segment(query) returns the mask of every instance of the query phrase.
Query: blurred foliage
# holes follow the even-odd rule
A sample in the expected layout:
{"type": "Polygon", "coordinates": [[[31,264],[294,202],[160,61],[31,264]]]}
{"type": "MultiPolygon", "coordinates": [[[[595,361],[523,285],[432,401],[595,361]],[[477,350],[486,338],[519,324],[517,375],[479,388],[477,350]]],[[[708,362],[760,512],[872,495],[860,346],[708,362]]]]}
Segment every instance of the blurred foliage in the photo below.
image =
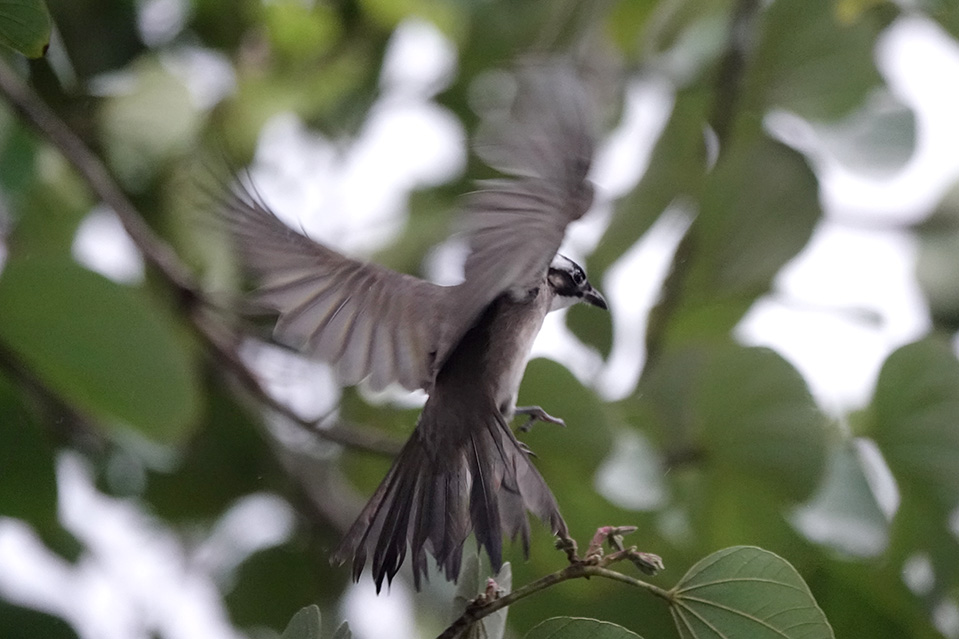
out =
{"type": "MultiPolygon", "coordinates": [[[[919,242],[917,279],[929,301],[934,327],[930,336],[899,349],[885,361],[870,405],[839,423],[819,410],[799,373],[779,353],[736,343],[731,332],[787,263],[805,247],[823,215],[814,160],[775,135],[766,118],[772,110],[802,117],[837,157],[859,170],[896,171],[914,150],[915,118],[890,92],[874,63],[877,39],[906,7],[959,36],[959,12],[949,0],[773,0],[442,1],[438,0],[49,0],[56,37],[46,59],[28,62],[3,51],[46,102],[101,155],[154,229],[207,281],[228,282],[234,269],[210,227],[197,224],[188,181],[225,152],[241,164],[253,157],[262,128],[287,112],[342,150],[354,141],[382,96],[381,66],[396,28],[414,19],[434,25],[456,49],[457,70],[434,98],[471,133],[477,124],[470,89],[477,77],[530,51],[583,51],[632,79],[654,79],[671,87],[671,110],[639,182],[613,204],[608,227],[586,267],[596,283],[667,213],[689,221],[647,325],[612,328],[593,314],[573,310],[567,324],[578,338],[608,356],[623,330],[646,343],[645,367],[634,391],[613,403],[552,360],[531,361],[519,399],[565,418],[565,430],[541,423],[525,437],[581,545],[601,524],[639,525],[632,542],[663,557],[668,570],[650,583],[696,594],[683,607],[684,636],[703,636],[699,623],[760,637],[743,622],[769,598],[707,585],[742,569],[755,579],[775,578],[821,626],[803,580],[839,637],[885,638],[958,636],[959,625],[941,626],[959,603],[959,363],[949,338],[959,326],[959,205],[954,191],[914,233],[919,242]],[[600,493],[598,476],[626,441],[648,468],[613,476],[617,490],[600,493]],[[891,519],[875,495],[875,464],[863,450],[879,452],[897,485],[900,502],[891,519]],[[707,619],[718,610],[740,611],[740,621],[707,619]],[[915,579],[916,566],[926,566],[932,577],[915,579]],[[619,499],[616,495],[656,495],[643,500],[619,499]]],[[[296,511],[293,535],[279,546],[259,551],[218,582],[231,621],[248,634],[289,624],[282,637],[320,637],[320,615],[335,620],[349,571],[327,565],[327,553],[388,466],[384,457],[332,448],[259,412],[190,331],[195,309],[149,269],[142,283],[115,283],[71,260],[76,229],[96,202],[55,151],[0,101],[0,525],[10,517],[28,523],[50,551],[70,564],[86,552],[57,519],[56,453],[76,450],[89,460],[99,489],[135,502],[177,532],[185,548],[210,531],[238,499],[263,490],[282,495],[296,511]],[[144,481],[116,480],[116,459],[131,459],[144,481]]],[[[506,624],[518,636],[680,637],[664,602],[618,583],[570,581],[510,608],[506,624]]],[[[472,157],[465,176],[409,195],[409,221],[377,259],[410,272],[422,271],[424,252],[450,232],[457,198],[483,170],[472,157]]],[[[413,428],[417,414],[347,388],[342,395],[341,417],[403,437],[413,428]]],[[[11,602],[0,600],[0,636],[73,636],[61,620],[11,602]]],[[[0,8],[0,42],[32,55],[45,39],[41,27],[10,28],[42,3],[19,0],[0,8]]],[[[543,528],[534,526],[532,558],[523,563],[513,547],[513,590],[563,565],[543,528]]],[[[415,601],[425,637],[448,618],[450,591],[435,590],[415,601]]]]}
{"type": "Polygon", "coordinates": [[[43,0],[12,0],[5,3],[0,11],[0,42],[28,57],[39,58],[45,53],[49,44],[51,25],[50,16],[43,0]]]}

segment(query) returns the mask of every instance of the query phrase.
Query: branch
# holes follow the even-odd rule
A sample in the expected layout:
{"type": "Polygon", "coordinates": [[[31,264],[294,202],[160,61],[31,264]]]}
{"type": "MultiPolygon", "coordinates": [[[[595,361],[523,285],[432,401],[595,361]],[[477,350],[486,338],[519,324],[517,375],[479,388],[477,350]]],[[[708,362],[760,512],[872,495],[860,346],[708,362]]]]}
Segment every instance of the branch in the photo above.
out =
{"type": "Polygon", "coordinates": [[[264,405],[280,413],[315,436],[350,447],[378,454],[393,456],[399,451],[399,443],[370,429],[339,425],[324,429],[319,422],[305,420],[266,392],[255,374],[242,360],[236,352],[237,337],[219,322],[211,322],[205,309],[212,307],[186,267],[182,264],[173,250],[149,227],[101,161],[73,131],[22,80],[4,59],[0,56],[0,92],[23,119],[59,150],[96,195],[117,214],[124,228],[150,265],[187,301],[188,316],[199,336],[219,362],[231,373],[264,405]]]}
{"type": "Polygon", "coordinates": [[[199,290],[188,271],[181,263],[171,248],[162,241],[144,221],[142,217],[114,180],[102,162],[51,108],[46,105],[20,78],[4,59],[0,58],[0,90],[20,116],[53,144],[88,184],[94,193],[117,214],[125,230],[143,254],[145,260],[157,269],[165,279],[180,291],[191,297],[199,295],[199,290]]]}
{"type": "Polygon", "coordinates": [[[605,526],[597,530],[585,558],[580,559],[575,553],[576,543],[571,539],[561,539],[556,546],[566,551],[571,561],[570,565],[563,569],[545,576],[497,599],[483,594],[469,604],[466,609],[437,639],[454,639],[476,622],[483,618],[536,593],[568,580],[580,578],[601,577],[642,589],[668,602],[672,600],[672,595],[662,588],[608,568],[610,564],[626,560],[631,561],[647,574],[654,574],[664,567],[658,556],[637,551],[635,547],[626,548],[622,547],[622,534],[634,531],[636,527],[615,527],[605,526]],[[604,557],[601,547],[603,541],[608,541],[615,551],[604,557]]]}
{"type": "Polygon", "coordinates": [[[717,74],[715,99],[711,121],[722,149],[727,140],[739,106],[748,53],[752,46],[754,26],[761,7],[760,0],[739,0],[735,7],[729,29],[728,43],[717,74]]]}
{"type": "Polygon", "coordinates": [[[348,447],[386,456],[396,456],[403,444],[394,437],[384,435],[377,430],[355,425],[346,425],[339,423],[329,427],[323,427],[323,418],[316,420],[307,420],[269,394],[256,376],[238,355],[236,345],[237,338],[235,334],[222,327],[219,322],[211,321],[208,313],[198,310],[190,318],[200,335],[224,367],[231,372],[238,382],[255,396],[261,404],[285,417],[299,427],[325,439],[348,447]]]}

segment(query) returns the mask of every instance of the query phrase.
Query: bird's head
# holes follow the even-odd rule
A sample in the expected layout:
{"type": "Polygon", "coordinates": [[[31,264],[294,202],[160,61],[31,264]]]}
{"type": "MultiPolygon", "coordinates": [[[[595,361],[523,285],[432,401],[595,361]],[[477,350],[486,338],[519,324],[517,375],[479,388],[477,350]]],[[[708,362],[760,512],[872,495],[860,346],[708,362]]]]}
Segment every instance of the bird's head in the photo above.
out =
{"type": "Polygon", "coordinates": [[[606,310],[608,306],[603,296],[590,284],[582,267],[563,255],[557,254],[551,264],[548,271],[547,280],[554,294],[551,311],[568,307],[578,302],[584,302],[600,308],[606,310]]]}

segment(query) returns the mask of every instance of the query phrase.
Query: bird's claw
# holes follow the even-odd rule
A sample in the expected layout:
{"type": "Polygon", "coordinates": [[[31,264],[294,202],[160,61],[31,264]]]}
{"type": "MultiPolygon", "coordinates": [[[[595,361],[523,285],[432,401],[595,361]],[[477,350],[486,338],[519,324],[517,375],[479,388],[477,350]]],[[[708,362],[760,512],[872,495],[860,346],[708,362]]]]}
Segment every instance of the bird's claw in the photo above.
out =
{"type": "Polygon", "coordinates": [[[514,414],[527,415],[529,420],[518,428],[522,432],[528,432],[536,421],[540,421],[559,425],[565,427],[566,425],[563,419],[551,416],[541,406],[531,406],[527,407],[518,407],[514,409],[514,414]]]}

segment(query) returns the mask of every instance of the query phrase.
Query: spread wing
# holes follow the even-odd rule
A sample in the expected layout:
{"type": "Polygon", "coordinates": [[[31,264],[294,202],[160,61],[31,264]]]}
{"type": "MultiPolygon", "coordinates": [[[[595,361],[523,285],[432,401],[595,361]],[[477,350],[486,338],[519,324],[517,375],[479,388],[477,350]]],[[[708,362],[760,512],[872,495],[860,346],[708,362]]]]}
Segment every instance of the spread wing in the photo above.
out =
{"type": "Polygon", "coordinates": [[[244,257],[259,283],[252,300],[280,313],[274,332],[278,340],[333,365],[342,383],[353,384],[367,377],[377,390],[394,381],[409,389],[430,389],[435,371],[495,297],[509,291],[525,292],[541,283],[571,221],[581,218],[592,202],[592,188],[586,177],[594,150],[594,110],[582,81],[570,66],[534,64],[523,66],[517,75],[516,100],[500,117],[487,118],[479,137],[477,153],[507,177],[480,183],[480,188],[467,199],[461,220],[471,249],[464,268],[464,283],[445,288],[380,266],[351,259],[287,227],[250,191],[237,186],[225,196],[223,213],[244,257]]]}
{"type": "Polygon", "coordinates": [[[278,341],[332,364],[341,382],[350,385],[368,377],[373,388],[378,390],[395,381],[407,389],[429,388],[432,382],[438,323],[443,317],[442,307],[449,289],[378,265],[349,258],[295,231],[280,221],[253,191],[237,185],[224,196],[223,213],[241,252],[245,266],[253,272],[258,284],[252,299],[255,304],[277,311],[280,315],[273,332],[278,341]]]}
{"type": "Polygon", "coordinates": [[[530,63],[520,68],[516,76],[516,98],[510,110],[500,116],[488,118],[481,128],[476,147],[477,153],[491,166],[505,174],[505,178],[480,182],[478,190],[468,197],[461,221],[471,249],[464,268],[464,282],[454,292],[459,321],[454,320],[446,340],[440,345],[439,362],[484,308],[503,292],[528,290],[541,282],[563,239],[567,225],[581,217],[592,204],[593,189],[587,175],[595,149],[596,107],[584,82],[570,65],[557,63],[530,63]]]}

